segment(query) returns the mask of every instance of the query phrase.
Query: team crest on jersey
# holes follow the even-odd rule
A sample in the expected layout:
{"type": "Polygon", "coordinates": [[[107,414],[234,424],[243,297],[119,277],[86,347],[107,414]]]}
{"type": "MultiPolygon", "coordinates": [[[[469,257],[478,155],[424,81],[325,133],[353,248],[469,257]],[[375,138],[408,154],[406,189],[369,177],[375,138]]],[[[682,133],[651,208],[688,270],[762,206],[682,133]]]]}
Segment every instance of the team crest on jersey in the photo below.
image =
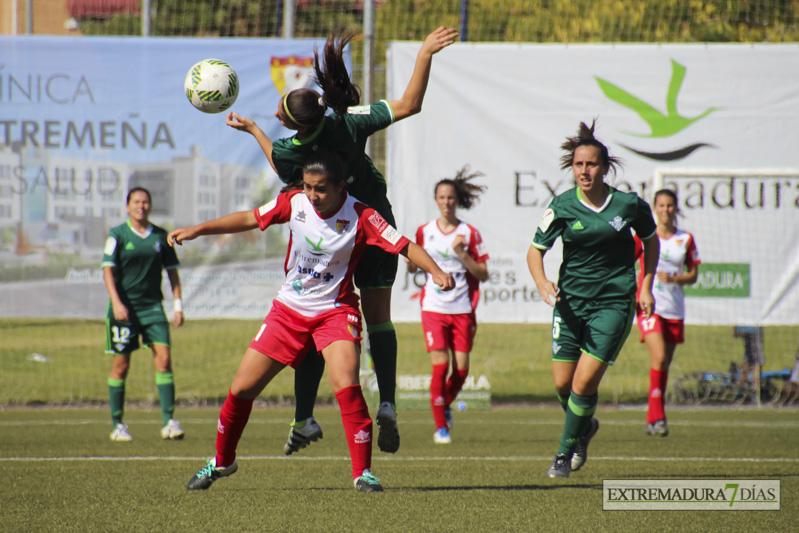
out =
{"type": "Polygon", "coordinates": [[[557,354],[560,351],[561,347],[562,346],[558,345],[556,341],[553,341],[552,346],[552,352],[553,354],[557,354]]]}
{"type": "Polygon", "coordinates": [[[304,223],[306,220],[306,215],[304,210],[300,210],[295,217],[296,221],[304,223]]]}
{"type": "Polygon", "coordinates": [[[339,235],[340,234],[344,233],[349,228],[350,222],[351,221],[347,220],[338,219],[336,222],[336,231],[339,235]]]}
{"type": "Polygon", "coordinates": [[[621,230],[626,224],[626,223],[620,216],[616,216],[612,221],[609,221],[609,223],[617,232],[621,230]]]}
{"type": "Polygon", "coordinates": [[[353,338],[355,338],[359,337],[359,329],[349,324],[348,323],[347,327],[350,334],[353,338]]]}
{"type": "Polygon", "coordinates": [[[161,250],[161,244],[160,242],[156,242],[153,246],[153,247],[156,252],[160,252],[161,250]]]}

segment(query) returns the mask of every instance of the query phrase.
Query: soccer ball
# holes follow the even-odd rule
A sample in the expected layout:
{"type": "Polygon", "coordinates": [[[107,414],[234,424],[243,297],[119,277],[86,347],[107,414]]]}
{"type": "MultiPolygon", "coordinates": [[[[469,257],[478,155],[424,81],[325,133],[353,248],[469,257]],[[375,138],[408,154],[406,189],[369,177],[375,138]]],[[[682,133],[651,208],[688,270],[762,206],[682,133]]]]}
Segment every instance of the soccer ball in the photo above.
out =
{"type": "Polygon", "coordinates": [[[237,74],[230,65],[223,61],[216,59],[204,59],[191,67],[186,76],[184,84],[185,93],[190,103],[196,108],[205,113],[221,113],[231,107],[236,100],[238,94],[239,84],[237,74]]]}

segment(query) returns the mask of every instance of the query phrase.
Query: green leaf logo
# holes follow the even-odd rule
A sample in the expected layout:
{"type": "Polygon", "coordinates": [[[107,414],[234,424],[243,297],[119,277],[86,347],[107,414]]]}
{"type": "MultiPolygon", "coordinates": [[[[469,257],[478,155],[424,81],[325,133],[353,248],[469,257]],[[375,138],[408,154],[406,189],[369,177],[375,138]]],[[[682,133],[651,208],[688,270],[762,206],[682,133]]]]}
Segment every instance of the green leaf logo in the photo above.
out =
{"type": "Polygon", "coordinates": [[[666,98],[666,110],[665,114],[650,104],[633,95],[625,90],[599,77],[595,77],[602,91],[609,99],[622,105],[636,112],[650,127],[651,133],[643,134],[626,131],[622,132],[638,137],[659,138],[669,137],[678,133],[697,121],[707,116],[720,108],[710,108],[701,114],[692,118],[681,116],[677,110],[677,98],[685,77],[686,68],[672,59],[672,75],[666,98]]]}
{"type": "Polygon", "coordinates": [[[323,252],[326,250],[321,247],[321,245],[323,238],[320,237],[318,243],[314,243],[307,237],[305,237],[306,242],[310,245],[313,251],[319,252],[323,252]]]}

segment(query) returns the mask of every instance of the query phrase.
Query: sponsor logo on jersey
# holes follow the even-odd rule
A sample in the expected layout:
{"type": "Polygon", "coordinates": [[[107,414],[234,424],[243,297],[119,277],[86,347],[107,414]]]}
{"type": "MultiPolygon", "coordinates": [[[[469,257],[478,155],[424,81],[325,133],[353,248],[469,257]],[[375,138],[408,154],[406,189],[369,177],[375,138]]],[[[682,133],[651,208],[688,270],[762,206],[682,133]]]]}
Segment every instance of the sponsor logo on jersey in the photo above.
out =
{"type": "Polygon", "coordinates": [[[625,222],[620,216],[616,216],[612,221],[609,221],[609,223],[617,232],[621,230],[626,224],[626,220],[625,222]]]}
{"type": "Polygon", "coordinates": [[[359,315],[348,313],[347,317],[348,321],[349,322],[354,324],[360,326],[361,321],[359,315]]]}
{"type": "Polygon", "coordinates": [[[126,250],[131,250],[135,249],[135,247],[132,242],[128,242],[125,247],[126,250]]]}
{"type": "Polygon", "coordinates": [[[302,292],[303,284],[301,280],[295,280],[291,285],[297,294],[302,294],[302,292]]]}
{"type": "Polygon", "coordinates": [[[304,210],[300,210],[295,217],[296,221],[304,223],[306,220],[306,214],[304,210]]]}
{"type": "Polygon", "coordinates": [[[321,236],[319,240],[315,245],[308,237],[305,237],[306,242],[311,246],[311,250],[309,253],[316,256],[321,255],[327,250],[321,247],[323,239],[321,236]]]}
{"type": "Polygon", "coordinates": [[[354,435],[354,443],[359,444],[367,443],[371,442],[371,433],[363,429],[354,435]]]}
{"type": "Polygon", "coordinates": [[[347,113],[351,115],[370,115],[372,109],[367,104],[362,106],[354,106],[347,108],[347,113]]]}
{"type": "Polygon", "coordinates": [[[107,255],[113,255],[117,242],[115,238],[111,237],[109,237],[106,241],[104,250],[104,254],[107,255]]]}
{"type": "Polygon", "coordinates": [[[274,199],[273,200],[259,208],[259,215],[262,216],[266,215],[269,211],[273,210],[276,206],[277,201],[278,200],[274,199]]]}
{"type": "Polygon", "coordinates": [[[442,258],[443,259],[448,259],[449,257],[449,252],[448,248],[443,251],[439,250],[436,250],[442,258]]]}
{"type": "Polygon", "coordinates": [[[551,208],[547,208],[538,227],[543,233],[546,233],[554,219],[554,212],[551,208]]]}
{"type": "Polygon", "coordinates": [[[375,212],[367,218],[370,223],[378,229],[378,231],[382,231],[382,230],[387,223],[379,213],[375,212]]]}
{"type": "Polygon", "coordinates": [[[349,228],[350,222],[349,220],[344,220],[340,219],[336,221],[336,231],[338,234],[342,234],[344,232],[349,228]]]}
{"type": "Polygon", "coordinates": [[[580,230],[585,229],[580,220],[578,220],[572,225],[571,229],[574,230],[580,230]]]}
{"type": "Polygon", "coordinates": [[[390,225],[386,225],[388,226],[382,231],[381,236],[387,241],[393,245],[397,244],[398,241],[401,235],[397,230],[390,225]]]}

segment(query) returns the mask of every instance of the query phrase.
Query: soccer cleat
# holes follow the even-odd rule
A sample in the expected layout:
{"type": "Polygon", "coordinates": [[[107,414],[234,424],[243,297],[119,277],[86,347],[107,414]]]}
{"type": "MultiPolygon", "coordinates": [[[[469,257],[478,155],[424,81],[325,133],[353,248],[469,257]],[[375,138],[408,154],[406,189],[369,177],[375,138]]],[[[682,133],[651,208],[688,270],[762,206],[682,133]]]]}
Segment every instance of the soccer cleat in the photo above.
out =
{"type": "Polygon", "coordinates": [[[382,492],[384,489],[380,482],[380,480],[376,477],[367,469],[365,469],[360,477],[354,479],[354,485],[357,491],[364,492],[382,492]]]}
{"type": "Polygon", "coordinates": [[[129,442],[133,440],[133,437],[128,433],[127,428],[128,426],[120,423],[116,425],[114,429],[110,435],[110,440],[117,442],[129,442]]]}
{"type": "Polygon", "coordinates": [[[288,439],[283,449],[285,455],[289,455],[306,447],[311,443],[323,438],[323,433],[321,428],[312,416],[298,424],[296,420],[292,422],[288,439]]]}
{"type": "Polygon", "coordinates": [[[651,424],[646,424],[646,433],[651,436],[656,435],[663,437],[668,436],[669,430],[665,419],[663,419],[651,424]]]}
{"type": "Polygon", "coordinates": [[[452,415],[451,406],[447,406],[445,409],[445,417],[448,428],[452,428],[454,424],[454,420],[452,415]]]}
{"type": "Polygon", "coordinates": [[[433,439],[435,444],[450,444],[452,441],[447,428],[443,427],[436,430],[434,434],[433,439]]]}
{"type": "Polygon", "coordinates": [[[161,433],[162,439],[169,440],[182,440],[186,433],[182,430],[178,421],[171,418],[166,425],[161,429],[161,433]]]}
{"type": "Polygon", "coordinates": [[[587,460],[587,449],[590,442],[599,429],[599,421],[595,418],[591,418],[591,426],[588,432],[584,436],[580,438],[571,459],[571,471],[577,471],[584,465],[587,460]]]}
{"type": "Polygon", "coordinates": [[[379,429],[378,444],[379,449],[386,453],[396,453],[400,445],[400,439],[397,422],[397,415],[393,405],[389,402],[382,402],[379,407],[376,420],[379,429]]]}
{"type": "Polygon", "coordinates": [[[202,469],[189,480],[186,487],[189,490],[207,490],[217,479],[231,475],[237,471],[238,467],[237,458],[229,467],[216,467],[216,457],[212,457],[202,469]]]}
{"type": "Polygon", "coordinates": [[[568,456],[564,455],[557,455],[547,472],[547,476],[550,478],[569,478],[571,467],[571,462],[568,456]]]}

